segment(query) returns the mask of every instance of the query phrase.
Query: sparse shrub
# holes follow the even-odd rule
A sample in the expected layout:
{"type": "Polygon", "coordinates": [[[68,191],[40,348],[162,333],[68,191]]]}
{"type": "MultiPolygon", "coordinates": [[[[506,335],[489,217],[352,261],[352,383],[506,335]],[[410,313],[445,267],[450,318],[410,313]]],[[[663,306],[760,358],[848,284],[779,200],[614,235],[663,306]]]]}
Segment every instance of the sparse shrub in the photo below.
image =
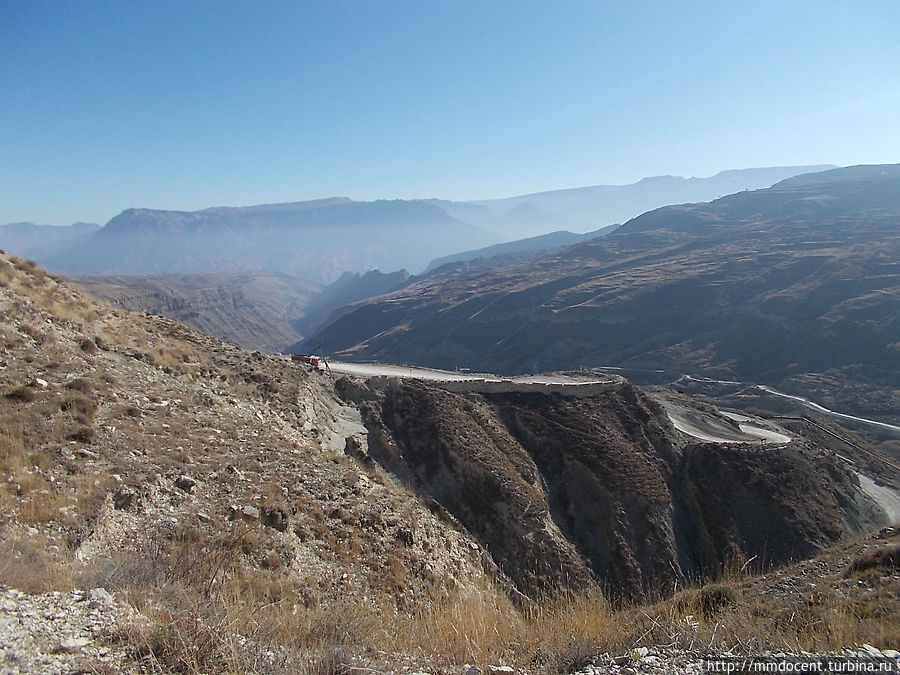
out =
{"type": "Polygon", "coordinates": [[[97,351],[97,346],[95,342],[91,338],[84,337],[79,341],[79,345],[82,351],[88,354],[95,354],[97,351]]]}
{"type": "Polygon", "coordinates": [[[239,538],[239,545],[242,552],[246,555],[253,555],[258,553],[260,545],[258,533],[254,530],[248,530],[239,538]]]}
{"type": "Polygon", "coordinates": [[[885,573],[893,573],[900,569],[900,544],[887,547],[881,548],[870,551],[855,558],[845,572],[844,578],[862,574],[867,572],[874,571],[885,573]]]}
{"type": "Polygon", "coordinates": [[[214,406],[215,400],[210,393],[200,390],[194,396],[193,402],[197,407],[210,408],[214,406]]]}
{"type": "Polygon", "coordinates": [[[30,337],[39,345],[43,343],[46,336],[44,332],[38,327],[32,324],[23,324],[20,328],[20,332],[30,337]]]}
{"type": "Polygon", "coordinates": [[[204,537],[203,533],[194,526],[184,526],[179,531],[176,536],[178,540],[194,543],[199,543],[203,541],[204,537]]]}
{"type": "Polygon", "coordinates": [[[89,379],[85,378],[76,378],[65,383],[65,388],[72,390],[87,393],[91,391],[93,387],[89,379]]]}
{"type": "Polygon", "coordinates": [[[723,584],[709,584],[700,589],[699,596],[700,609],[706,619],[713,616],[727,607],[736,605],[739,599],[739,594],[733,587],[723,584]]]}
{"type": "Polygon", "coordinates": [[[35,261],[14,256],[10,260],[16,268],[24,272],[33,272],[37,271],[38,267],[35,261]]]}
{"type": "Polygon", "coordinates": [[[29,402],[35,399],[36,395],[33,389],[27,386],[24,385],[17,387],[5,394],[5,398],[19,402],[29,402]]]}
{"type": "Polygon", "coordinates": [[[269,551],[263,558],[261,564],[263,568],[267,569],[278,570],[282,568],[284,564],[284,562],[278,553],[274,551],[269,551]]]}
{"type": "Polygon", "coordinates": [[[580,670],[591,663],[602,650],[596,640],[584,635],[574,635],[558,648],[543,651],[550,651],[542,657],[551,672],[568,673],[580,670]]]}
{"type": "Polygon", "coordinates": [[[4,532],[0,538],[0,584],[32,593],[41,593],[52,590],[68,590],[74,587],[74,577],[71,565],[62,560],[55,559],[47,550],[51,542],[41,537],[32,537],[22,538],[14,536],[10,537],[8,532],[4,532]]]}
{"type": "Polygon", "coordinates": [[[38,524],[47,523],[54,520],[61,520],[61,508],[69,506],[70,502],[68,496],[46,489],[30,490],[27,498],[20,503],[19,518],[21,522],[29,524],[38,524]]]}
{"type": "Polygon", "coordinates": [[[71,412],[75,414],[79,414],[86,417],[90,416],[94,410],[94,404],[90,399],[79,396],[74,396],[63,400],[60,404],[60,409],[65,412],[71,412]]]}
{"type": "Polygon", "coordinates": [[[699,591],[695,588],[689,588],[675,594],[672,599],[672,606],[675,613],[680,616],[687,615],[693,615],[700,612],[700,602],[699,591]]]}
{"type": "Polygon", "coordinates": [[[74,432],[68,435],[66,439],[88,444],[92,443],[94,440],[96,435],[93,428],[86,426],[82,426],[74,432]]]}
{"type": "Polygon", "coordinates": [[[323,649],[308,661],[303,671],[308,675],[340,675],[349,671],[351,664],[351,656],[350,652],[346,647],[340,646],[334,646],[323,649]]]}
{"type": "Polygon", "coordinates": [[[407,580],[407,575],[405,567],[400,559],[395,556],[391,556],[388,560],[386,564],[385,580],[397,591],[401,591],[405,588],[407,580]]]}
{"type": "Polygon", "coordinates": [[[227,663],[228,647],[228,634],[224,627],[208,625],[202,616],[190,611],[166,611],[147,638],[146,642],[138,651],[138,656],[149,656],[167,672],[189,673],[208,672],[214,667],[221,669],[223,664],[227,663]]]}

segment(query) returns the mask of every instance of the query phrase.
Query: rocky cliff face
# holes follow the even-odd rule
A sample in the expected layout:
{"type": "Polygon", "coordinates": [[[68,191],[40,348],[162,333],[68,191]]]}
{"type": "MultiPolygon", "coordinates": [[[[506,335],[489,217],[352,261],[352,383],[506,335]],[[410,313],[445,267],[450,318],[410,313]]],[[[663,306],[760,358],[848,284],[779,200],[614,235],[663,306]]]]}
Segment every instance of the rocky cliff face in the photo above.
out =
{"type": "Polygon", "coordinates": [[[83,288],[116,307],[148,312],[181,321],[207,334],[216,336],[230,343],[246,349],[277,352],[296,341],[301,336],[289,323],[303,315],[305,308],[318,289],[314,284],[283,275],[264,272],[236,272],[139,277],[87,277],[74,280],[83,288]]]}
{"type": "Polygon", "coordinates": [[[481,393],[451,392],[423,382],[396,380],[370,388],[345,383],[337,389],[347,398],[365,406],[371,456],[445,509],[487,550],[518,593],[537,598],[559,588],[581,589],[599,584],[610,596],[638,598],[697,577],[716,574],[732,561],[743,562],[755,556],[765,567],[810,555],[879,521],[876,507],[862,494],[852,473],[835,457],[798,437],[789,445],[774,447],[690,442],[672,427],[660,405],[625,380],[605,392],[583,398],[531,392],[481,393]]]}

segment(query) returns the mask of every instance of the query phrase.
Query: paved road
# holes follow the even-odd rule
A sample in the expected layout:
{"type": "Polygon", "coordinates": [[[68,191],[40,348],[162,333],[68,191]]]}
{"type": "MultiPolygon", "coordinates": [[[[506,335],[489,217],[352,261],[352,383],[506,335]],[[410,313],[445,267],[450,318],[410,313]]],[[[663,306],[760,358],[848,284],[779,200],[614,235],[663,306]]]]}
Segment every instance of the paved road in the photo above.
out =
{"type": "Polygon", "coordinates": [[[558,374],[545,374],[504,377],[491,374],[454,371],[395,365],[370,363],[351,363],[335,361],[329,361],[331,372],[368,377],[382,376],[448,382],[484,382],[561,385],[581,385],[604,384],[609,382],[609,377],[600,378],[587,376],[581,377],[558,374]]]}
{"type": "Polygon", "coordinates": [[[736,381],[727,381],[708,378],[696,377],[685,374],[679,379],[688,381],[703,382],[731,385],[737,385],[756,388],[771,395],[794,400],[818,412],[832,416],[882,428],[896,432],[900,432],[900,426],[847,414],[831,410],[821,405],[799,396],[787,394],[768,386],[736,381]]]}
{"type": "MultiPolygon", "coordinates": [[[[369,363],[364,364],[329,361],[331,372],[365,377],[389,377],[408,378],[444,382],[459,382],[537,385],[604,385],[609,383],[611,378],[582,377],[559,374],[546,374],[510,377],[503,377],[491,374],[440,370],[406,366],[369,363]]],[[[737,430],[704,413],[681,406],[671,401],[661,400],[662,404],[676,429],[701,440],[722,443],[754,442],[766,444],[783,444],[791,442],[791,437],[774,429],[766,421],[740,414],[722,411],[722,415],[737,423],[737,430]]],[[[892,523],[900,519],[900,493],[886,486],[878,485],[870,477],[859,474],[861,488],[883,507],[892,523]]],[[[853,419],[900,431],[900,427],[834,412],[800,397],[788,395],[765,386],[755,385],[771,394],[795,399],[823,412],[840,417],[853,419]]]]}

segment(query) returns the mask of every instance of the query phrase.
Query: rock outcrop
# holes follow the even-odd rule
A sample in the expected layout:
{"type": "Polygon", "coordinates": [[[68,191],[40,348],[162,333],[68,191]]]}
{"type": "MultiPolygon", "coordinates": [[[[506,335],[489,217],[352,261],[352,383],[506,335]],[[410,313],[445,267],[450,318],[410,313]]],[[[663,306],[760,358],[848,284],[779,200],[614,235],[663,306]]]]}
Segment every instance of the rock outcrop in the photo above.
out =
{"type": "Polygon", "coordinates": [[[363,418],[369,432],[369,453],[387,471],[397,475],[446,509],[485,549],[519,592],[536,598],[561,587],[573,589],[599,585],[609,596],[638,598],[692,579],[719,574],[728,564],[756,558],[768,567],[811,555],[878,522],[877,508],[860,490],[854,475],[831,452],[823,452],[800,436],[782,446],[694,442],[676,431],[659,405],[627,380],[592,396],[505,392],[497,393],[451,392],[436,384],[397,380],[373,382],[373,389],[344,380],[337,391],[369,410],[363,418]]]}

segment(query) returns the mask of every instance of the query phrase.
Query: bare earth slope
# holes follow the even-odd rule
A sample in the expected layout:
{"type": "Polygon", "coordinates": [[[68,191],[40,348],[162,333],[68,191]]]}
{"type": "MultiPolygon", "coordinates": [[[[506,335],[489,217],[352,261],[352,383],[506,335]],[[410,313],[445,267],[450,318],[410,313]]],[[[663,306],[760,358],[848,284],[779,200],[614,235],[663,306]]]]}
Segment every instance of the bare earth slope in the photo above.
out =
{"type": "MultiPolygon", "coordinates": [[[[170,625],[172,614],[188,610],[212,632],[234,623],[232,613],[254,617],[257,649],[246,658],[262,658],[263,643],[280,642],[278,626],[293,624],[294,640],[318,641],[290,617],[322,623],[315,613],[335,614],[339,601],[365,610],[428,603],[453,589],[489,587],[486,563],[467,535],[438,520],[424,504],[382,472],[369,471],[344,453],[347,438],[365,434],[358,412],[334,398],[329,381],[284,359],[242,351],[167,319],[103,307],[26,262],[4,256],[0,260],[0,313],[3,317],[0,362],[0,458],[6,478],[0,486],[0,548],[2,583],[39,590],[98,584],[141,605],[152,624],[170,625]],[[212,597],[233,598],[225,605],[210,604],[212,597]],[[181,595],[202,604],[182,607],[181,595]]],[[[191,641],[208,641],[209,657],[224,657],[225,641],[189,631],[191,641]]],[[[147,640],[150,635],[138,632],[103,639],[147,640]]]]}

